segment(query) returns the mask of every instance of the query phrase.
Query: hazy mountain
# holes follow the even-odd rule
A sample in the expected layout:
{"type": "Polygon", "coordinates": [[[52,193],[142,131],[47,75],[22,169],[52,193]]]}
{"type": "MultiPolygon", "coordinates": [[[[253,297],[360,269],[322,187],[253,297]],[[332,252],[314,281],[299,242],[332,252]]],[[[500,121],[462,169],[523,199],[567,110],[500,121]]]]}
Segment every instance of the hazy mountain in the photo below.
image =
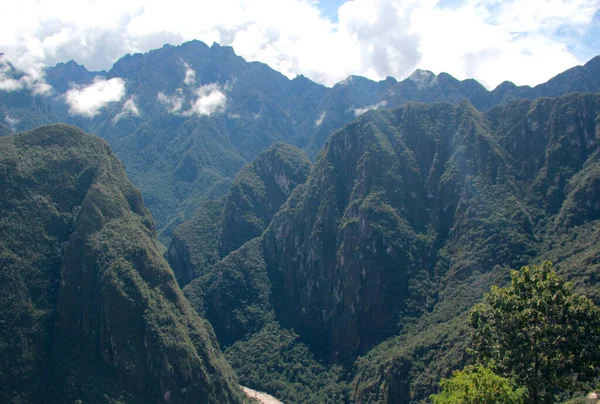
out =
{"type": "MultiPolygon", "coordinates": [[[[469,103],[407,104],[397,109],[369,112],[330,136],[305,183],[296,188],[262,234],[228,255],[184,288],[195,308],[212,323],[220,343],[230,347],[226,354],[247,383],[275,394],[287,393],[291,400],[306,400],[294,385],[293,361],[286,361],[290,354],[272,355],[267,340],[276,345],[291,340],[279,330],[292,330],[299,335],[297,353],[309,346],[310,353],[298,368],[306,375],[312,361],[345,365],[347,380],[352,380],[357,402],[410,402],[426,399],[435,389],[440,378],[464,364],[468,333],[464,315],[492,285],[506,282],[510,269],[551,257],[560,271],[598,303],[600,295],[594,287],[600,261],[600,250],[594,241],[600,227],[600,147],[599,140],[600,95],[574,94],[562,97],[515,101],[482,113],[469,103]],[[247,364],[251,364],[264,373],[254,378],[247,364]],[[276,383],[266,370],[278,367],[276,383]]],[[[323,369],[308,378],[321,381],[320,394],[344,392],[344,384],[323,369]]]]}
{"type": "Polygon", "coordinates": [[[211,327],[195,313],[181,292],[169,267],[159,253],[152,216],[143,203],[141,193],[129,182],[121,164],[105,141],[68,125],[49,125],[24,133],[8,135],[0,138],[0,336],[0,402],[50,402],[139,403],[162,402],[187,403],[210,402],[244,402],[235,375],[222,357],[211,327]]]}
{"type": "Polygon", "coordinates": [[[531,98],[560,95],[575,91],[600,91],[598,57],[583,66],[576,67],[537,87],[517,87],[507,82],[490,92],[474,80],[459,81],[444,73],[437,75],[420,70],[401,82],[389,78],[379,83],[354,75],[330,88],[319,85],[302,76],[290,80],[264,64],[256,62],[248,63],[234,53],[233,48],[193,41],[179,46],[167,46],[144,54],[126,55],[107,72],[91,72],[73,61],[46,69],[47,82],[55,89],[50,95],[34,95],[28,90],[0,93],[0,121],[14,131],[27,130],[44,123],[61,121],[76,125],[107,140],[123,163],[132,182],[141,189],[147,205],[154,215],[161,240],[167,242],[176,226],[191,215],[203,201],[225,195],[231,180],[240,168],[278,140],[306,149],[311,158],[316,156],[329,134],[368,110],[396,107],[408,101],[436,102],[443,101],[458,102],[466,98],[481,111],[516,98],[531,98]],[[127,92],[120,101],[107,104],[92,116],[74,115],[66,101],[65,92],[71,88],[81,89],[94,82],[95,77],[124,80],[127,92]],[[198,104],[200,98],[216,94],[220,91],[222,98],[207,98],[198,104]]]}

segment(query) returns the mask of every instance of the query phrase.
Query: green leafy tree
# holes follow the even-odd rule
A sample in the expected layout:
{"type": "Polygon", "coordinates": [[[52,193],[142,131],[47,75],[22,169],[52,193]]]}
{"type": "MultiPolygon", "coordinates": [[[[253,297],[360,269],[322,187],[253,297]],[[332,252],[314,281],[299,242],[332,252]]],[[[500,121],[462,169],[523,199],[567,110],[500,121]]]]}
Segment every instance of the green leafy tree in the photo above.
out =
{"type": "Polygon", "coordinates": [[[522,387],[517,387],[513,380],[496,375],[490,368],[480,365],[475,366],[467,366],[461,371],[454,371],[451,378],[447,379],[441,379],[440,384],[441,392],[430,397],[434,404],[453,404],[457,403],[472,404],[496,403],[511,404],[520,404],[525,402],[527,390],[522,387]]]}
{"type": "Polygon", "coordinates": [[[512,376],[528,389],[529,401],[534,403],[553,402],[555,393],[561,390],[575,390],[584,383],[598,376],[597,365],[600,361],[600,309],[587,297],[574,294],[570,284],[566,282],[553,271],[551,263],[545,262],[540,266],[527,266],[511,274],[511,284],[504,288],[492,287],[482,303],[476,306],[470,314],[469,321],[474,330],[473,336],[475,360],[480,363],[493,365],[501,375],[512,376]]]}

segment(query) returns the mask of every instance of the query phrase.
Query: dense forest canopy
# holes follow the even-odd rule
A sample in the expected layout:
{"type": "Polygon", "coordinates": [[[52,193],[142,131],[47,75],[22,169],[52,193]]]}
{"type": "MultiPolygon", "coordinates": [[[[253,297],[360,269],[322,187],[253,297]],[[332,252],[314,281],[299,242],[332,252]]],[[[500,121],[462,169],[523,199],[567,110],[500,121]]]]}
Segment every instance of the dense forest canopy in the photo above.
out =
{"type": "MultiPolygon", "coordinates": [[[[490,91],[475,81],[421,71],[400,82],[392,78],[377,82],[355,75],[329,88],[301,76],[291,80],[262,63],[245,61],[228,47],[193,41],[119,59],[109,71],[92,72],[72,61],[44,70],[51,93],[0,87],[0,176],[0,402],[147,403],[249,402],[239,384],[268,393],[287,403],[329,403],[490,402],[553,402],[579,398],[599,387],[600,234],[600,56],[533,88],[505,83],[490,91]],[[116,86],[124,95],[100,106],[73,104],[73,98],[99,86],[116,86]]],[[[0,79],[18,83],[25,74],[3,60],[0,79]]]]}

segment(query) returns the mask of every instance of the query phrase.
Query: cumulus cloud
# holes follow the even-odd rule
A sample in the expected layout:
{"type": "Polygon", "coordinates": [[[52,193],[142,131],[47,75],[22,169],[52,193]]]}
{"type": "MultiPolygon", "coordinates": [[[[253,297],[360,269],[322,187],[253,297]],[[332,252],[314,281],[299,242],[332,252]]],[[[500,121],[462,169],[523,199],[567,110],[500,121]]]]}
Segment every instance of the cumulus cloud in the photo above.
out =
{"type": "Polygon", "coordinates": [[[27,72],[17,71],[2,53],[0,55],[0,91],[7,91],[7,92],[25,89],[29,89],[35,94],[47,94],[51,91],[51,87],[44,80],[44,76],[40,65],[30,67],[29,75],[27,72]]]}
{"type": "MultiPolygon", "coordinates": [[[[56,2],[29,0],[16,0],[4,4],[0,20],[0,46],[14,64],[35,80],[43,82],[41,66],[74,59],[92,70],[107,69],[125,53],[145,52],[167,43],[176,44],[193,39],[233,46],[236,52],[248,60],[260,60],[290,77],[301,74],[329,86],[353,74],[381,80],[389,75],[402,80],[418,67],[436,72],[447,71],[458,78],[474,77],[490,88],[506,79],[522,84],[537,84],[574,65],[584,62],[599,50],[586,45],[582,40],[598,22],[599,0],[455,0],[451,1],[425,0],[348,0],[339,8],[336,22],[322,14],[317,0],[225,0],[210,3],[173,0],[166,2],[158,0],[67,0],[56,2]]],[[[185,80],[191,84],[196,77],[190,71],[185,80]]],[[[11,87],[16,83],[8,81],[4,86],[11,87]]]]}
{"type": "Polygon", "coordinates": [[[375,104],[371,105],[361,108],[352,109],[354,114],[356,118],[357,117],[361,115],[370,110],[375,110],[386,107],[387,103],[385,100],[375,104]]]}
{"type": "Polygon", "coordinates": [[[106,107],[109,103],[117,102],[124,98],[126,93],[124,80],[120,78],[113,78],[109,80],[100,77],[96,77],[92,84],[85,86],[75,86],[66,92],[64,96],[65,100],[69,106],[69,113],[75,115],[79,115],[91,118],[98,114],[102,108],[106,107]]]}
{"type": "Polygon", "coordinates": [[[200,87],[194,92],[197,97],[188,113],[191,114],[195,114],[199,116],[209,116],[218,112],[224,112],[226,107],[226,101],[227,99],[225,93],[221,89],[218,84],[212,83],[200,87]]]}
{"type": "Polygon", "coordinates": [[[8,92],[22,89],[23,88],[23,84],[20,80],[16,80],[10,77],[8,77],[0,73],[0,91],[6,91],[8,92]]]}
{"type": "Polygon", "coordinates": [[[138,117],[141,115],[137,106],[135,103],[134,97],[130,97],[123,105],[121,110],[113,119],[113,123],[117,122],[121,119],[127,116],[133,116],[138,117]]]}

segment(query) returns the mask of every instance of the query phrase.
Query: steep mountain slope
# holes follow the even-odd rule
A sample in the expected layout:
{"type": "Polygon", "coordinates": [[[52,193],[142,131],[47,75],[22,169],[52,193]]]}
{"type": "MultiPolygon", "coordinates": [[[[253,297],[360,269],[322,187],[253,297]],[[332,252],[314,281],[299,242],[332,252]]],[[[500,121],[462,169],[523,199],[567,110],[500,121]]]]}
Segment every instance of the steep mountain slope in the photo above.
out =
{"type": "Polygon", "coordinates": [[[172,272],[158,251],[153,221],[149,212],[144,206],[141,195],[129,182],[121,165],[105,142],[69,125],[49,125],[28,132],[0,137],[0,325],[0,396],[2,402],[125,402],[129,403],[170,402],[244,402],[232,370],[222,357],[210,325],[196,315],[178,287],[172,272]]]}
{"type": "Polygon", "coordinates": [[[233,177],[242,166],[277,141],[288,141],[297,136],[296,122],[302,121],[326,91],[324,87],[302,78],[290,80],[261,63],[247,63],[229,47],[209,46],[195,40],[179,47],[168,46],[144,55],[135,55],[123,58],[107,73],[107,78],[118,77],[126,80],[129,94],[135,97],[140,117],[131,117],[133,128],[121,133],[103,125],[108,117],[96,117],[97,123],[90,129],[109,140],[127,168],[132,180],[148,196],[147,201],[167,239],[179,221],[187,218],[210,193],[217,197],[227,191],[222,182],[233,177]],[[227,99],[221,110],[202,116],[189,112],[193,102],[198,99],[196,93],[204,86],[216,89],[227,99]],[[159,93],[183,100],[181,110],[169,112],[170,107],[156,98],[159,93]],[[194,82],[184,82],[192,71],[194,82]],[[105,132],[116,133],[112,139],[104,135],[105,132]]]}
{"type": "MultiPolygon", "coordinates": [[[[486,114],[488,125],[498,146],[509,154],[519,191],[517,197],[526,208],[530,219],[535,251],[527,261],[527,255],[511,267],[552,258],[561,274],[574,282],[580,292],[586,293],[599,304],[598,295],[593,289],[600,262],[598,244],[585,239],[593,235],[600,226],[594,194],[598,167],[600,100],[598,96],[575,94],[554,99],[513,102],[504,107],[494,108],[486,114]]],[[[382,343],[356,363],[355,393],[358,402],[395,402],[424,400],[435,388],[440,375],[448,375],[449,368],[465,361],[464,349],[468,342],[465,312],[492,284],[501,281],[507,270],[496,266],[499,255],[518,257],[520,252],[490,233],[487,237],[482,228],[475,234],[485,248],[474,251],[488,261],[489,276],[475,273],[470,277],[461,277],[452,269],[461,263],[454,254],[448,256],[448,270],[441,280],[437,302],[432,311],[410,326],[399,336],[382,343]],[[490,247],[500,251],[488,254],[490,247]]],[[[509,202],[513,198],[501,196],[495,203],[486,222],[495,225],[491,230],[502,231],[509,222],[497,216],[498,207],[509,202]]],[[[466,262],[477,271],[484,262],[466,262]]],[[[520,242],[515,233],[515,247],[520,242]]]]}
{"type": "MultiPolygon", "coordinates": [[[[469,339],[464,315],[491,285],[505,283],[510,269],[549,257],[555,260],[560,271],[570,277],[581,290],[592,290],[600,263],[597,244],[585,240],[595,234],[599,225],[598,186],[600,130],[600,95],[574,94],[563,97],[516,101],[481,114],[467,100],[460,103],[408,104],[394,110],[368,112],[330,137],[306,181],[293,192],[261,236],[236,249],[184,289],[196,308],[212,323],[221,345],[236,344],[227,352],[236,367],[254,361],[261,364],[257,351],[267,354],[268,348],[251,350],[259,333],[278,335],[270,323],[295,331],[319,361],[346,365],[347,376],[353,378],[356,401],[397,403],[424,400],[436,387],[439,378],[466,361],[464,349],[469,339]]],[[[253,385],[275,394],[274,386],[253,385]]]]}
{"type": "Polygon", "coordinates": [[[241,167],[275,142],[281,141],[299,146],[315,157],[330,133],[369,110],[396,107],[408,101],[430,102],[441,101],[457,102],[466,97],[480,111],[513,99],[560,95],[575,91],[599,91],[599,58],[569,70],[544,84],[533,88],[504,83],[490,93],[474,80],[459,81],[444,73],[436,76],[429,72],[419,71],[401,82],[389,78],[380,82],[352,76],[330,89],[300,76],[290,80],[262,63],[247,63],[230,48],[215,44],[210,47],[198,40],[176,46],[168,46],[147,53],[124,56],[107,72],[90,72],[73,61],[46,69],[47,80],[55,90],[49,95],[35,95],[28,91],[0,92],[0,121],[15,131],[30,129],[40,124],[60,121],[74,124],[107,140],[123,163],[132,182],[141,189],[156,221],[160,239],[166,244],[177,225],[188,218],[205,199],[216,199],[226,194],[231,180],[241,167]],[[120,101],[108,104],[89,117],[73,114],[66,102],[65,91],[73,87],[80,89],[92,83],[96,76],[108,79],[123,79],[127,92],[120,101]]]}
{"type": "Polygon", "coordinates": [[[167,254],[167,258],[179,283],[183,287],[206,272],[219,260],[251,239],[260,235],[269,224],[273,216],[295,188],[306,180],[311,164],[306,154],[296,147],[282,143],[276,143],[240,170],[232,184],[229,194],[223,199],[216,201],[208,201],[202,204],[189,221],[184,222],[175,232],[167,254]]]}

